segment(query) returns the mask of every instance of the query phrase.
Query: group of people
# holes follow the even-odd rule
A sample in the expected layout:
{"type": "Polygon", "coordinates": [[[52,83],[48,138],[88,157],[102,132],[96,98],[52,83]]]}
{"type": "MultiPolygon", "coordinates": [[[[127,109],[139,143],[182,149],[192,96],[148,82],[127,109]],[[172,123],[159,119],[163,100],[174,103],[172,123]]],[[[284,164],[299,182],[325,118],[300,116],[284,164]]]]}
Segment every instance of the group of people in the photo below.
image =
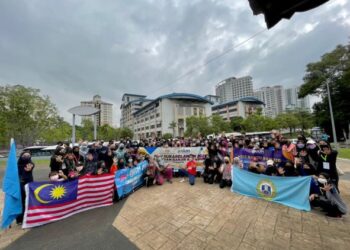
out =
{"type": "MultiPolygon", "coordinates": [[[[210,184],[218,183],[220,188],[231,187],[232,183],[232,167],[244,168],[254,173],[275,176],[313,176],[310,191],[310,201],[313,207],[321,207],[330,217],[340,217],[348,211],[340,196],[338,183],[339,177],[336,164],[337,152],[333,150],[328,142],[322,140],[318,142],[300,135],[295,145],[277,132],[273,132],[270,137],[227,137],[223,135],[216,138],[177,138],[168,140],[158,139],[151,139],[138,141],[124,140],[118,142],[112,141],[107,142],[99,141],[89,144],[83,141],[77,146],[70,147],[69,143],[58,142],[57,147],[50,160],[50,171],[48,176],[50,181],[60,181],[71,180],[83,175],[100,175],[106,173],[114,174],[118,170],[126,168],[133,168],[143,161],[148,161],[147,168],[143,176],[145,186],[149,187],[155,184],[162,185],[165,181],[172,183],[173,175],[181,176],[180,182],[184,181],[187,176],[190,185],[194,185],[196,178],[201,176],[204,182],[210,184]],[[195,162],[196,155],[190,155],[188,161],[180,169],[175,169],[170,165],[165,163],[160,155],[150,156],[143,148],[145,147],[202,147],[207,149],[206,158],[201,162],[195,162]],[[280,150],[288,152],[292,157],[288,161],[276,163],[271,159],[263,163],[252,160],[248,167],[244,167],[241,159],[234,156],[234,150],[244,148],[255,150],[280,150]],[[204,168],[196,168],[201,164],[204,168]]],[[[35,165],[32,161],[30,152],[23,152],[18,159],[18,167],[22,193],[25,198],[24,185],[33,181],[33,170],[35,165]]],[[[17,217],[17,222],[21,223],[24,215],[17,217]]]]}

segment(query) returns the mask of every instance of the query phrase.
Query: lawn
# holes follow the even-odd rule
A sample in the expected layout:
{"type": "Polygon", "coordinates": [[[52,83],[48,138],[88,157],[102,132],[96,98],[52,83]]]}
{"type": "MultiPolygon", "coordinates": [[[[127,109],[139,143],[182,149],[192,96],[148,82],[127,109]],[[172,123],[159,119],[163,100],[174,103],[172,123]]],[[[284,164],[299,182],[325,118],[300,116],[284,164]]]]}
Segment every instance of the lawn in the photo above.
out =
{"type": "MultiPolygon", "coordinates": [[[[48,168],[49,167],[50,159],[51,158],[39,158],[33,157],[32,160],[35,164],[36,167],[44,168],[44,167],[48,168]]],[[[7,160],[3,159],[0,162],[0,168],[5,168],[6,166],[6,164],[7,160]]]]}
{"type": "Polygon", "coordinates": [[[350,148],[341,148],[337,151],[339,151],[339,153],[338,157],[341,158],[350,159],[350,148]]]}

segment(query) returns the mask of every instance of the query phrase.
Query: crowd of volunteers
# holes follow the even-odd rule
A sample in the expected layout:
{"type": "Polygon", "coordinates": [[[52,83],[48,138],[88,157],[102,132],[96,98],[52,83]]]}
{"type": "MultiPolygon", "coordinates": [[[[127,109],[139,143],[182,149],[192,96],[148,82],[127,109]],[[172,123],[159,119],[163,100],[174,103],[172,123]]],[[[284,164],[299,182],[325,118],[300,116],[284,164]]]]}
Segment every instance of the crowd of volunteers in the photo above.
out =
{"type": "MultiPolygon", "coordinates": [[[[231,172],[233,167],[244,168],[241,159],[232,155],[235,148],[243,148],[259,150],[281,150],[289,152],[293,157],[289,161],[277,163],[270,159],[264,163],[251,161],[247,170],[254,173],[272,176],[290,177],[303,176],[313,176],[310,188],[310,202],[313,207],[320,207],[330,217],[342,217],[347,211],[346,205],[340,197],[338,169],[336,165],[337,151],[333,149],[327,140],[319,140],[307,139],[299,134],[296,144],[274,131],[267,137],[232,136],[228,137],[223,135],[216,138],[176,138],[167,140],[161,139],[148,139],[137,141],[127,139],[117,142],[112,140],[108,142],[98,141],[91,144],[80,142],[78,146],[70,147],[68,142],[58,142],[49,164],[50,171],[48,177],[52,181],[62,181],[71,180],[83,175],[100,175],[106,173],[114,173],[119,170],[136,166],[141,162],[146,160],[148,164],[144,176],[144,184],[148,187],[155,184],[162,185],[165,181],[172,183],[174,175],[181,177],[179,182],[184,182],[186,176],[190,185],[195,185],[196,178],[202,177],[204,182],[210,184],[218,184],[220,188],[231,187],[232,183],[231,172]],[[165,163],[160,155],[150,156],[143,148],[145,147],[202,147],[207,149],[207,155],[202,164],[204,169],[199,170],[195,155],[190,155],[188,161],[181,168],[177,169],[165,163]]],[[[18,167],[21,185],[23,204],[25,195],[24,185],[33,181],[33,170],[35,166],[29,151],[23,151],[18,160],[18,167]]],[[[24,215],[17,217],[17,222],[21,223],[24,215]]]]}

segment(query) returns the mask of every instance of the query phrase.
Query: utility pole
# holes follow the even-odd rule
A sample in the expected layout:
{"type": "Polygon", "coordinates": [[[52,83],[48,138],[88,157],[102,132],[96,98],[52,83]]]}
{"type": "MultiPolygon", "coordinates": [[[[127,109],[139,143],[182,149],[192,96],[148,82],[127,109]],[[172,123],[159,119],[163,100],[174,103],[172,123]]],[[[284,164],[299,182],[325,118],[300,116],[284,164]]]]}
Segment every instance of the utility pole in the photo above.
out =
{"type": "Polygon", "coordinates": [[[329,81],[327,78],[326,82],[328,98],[330,112],[332,128],[333,139],[335,147],[335,149],[338,149],[338,145],[336,133],[334,118],[333,113],[331,98],[329,85],[329,81]]]}

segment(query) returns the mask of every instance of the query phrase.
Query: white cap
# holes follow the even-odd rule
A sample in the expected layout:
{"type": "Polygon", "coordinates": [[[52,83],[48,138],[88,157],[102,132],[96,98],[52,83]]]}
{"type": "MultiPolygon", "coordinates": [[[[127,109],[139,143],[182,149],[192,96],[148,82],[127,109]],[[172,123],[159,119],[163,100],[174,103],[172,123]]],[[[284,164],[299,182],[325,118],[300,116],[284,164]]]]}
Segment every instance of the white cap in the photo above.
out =
{"type": "Polygon", "coordinates": [[[269,166],[274,165],[274,161],[270,159],[270,160],[267,161],[267,166],[269,166]]]}
{"type": "Polygon", "coordinates": [[[313,139],[309,139],[307,142],[307,144],[316,144],[316,143],[313,139]]]}

